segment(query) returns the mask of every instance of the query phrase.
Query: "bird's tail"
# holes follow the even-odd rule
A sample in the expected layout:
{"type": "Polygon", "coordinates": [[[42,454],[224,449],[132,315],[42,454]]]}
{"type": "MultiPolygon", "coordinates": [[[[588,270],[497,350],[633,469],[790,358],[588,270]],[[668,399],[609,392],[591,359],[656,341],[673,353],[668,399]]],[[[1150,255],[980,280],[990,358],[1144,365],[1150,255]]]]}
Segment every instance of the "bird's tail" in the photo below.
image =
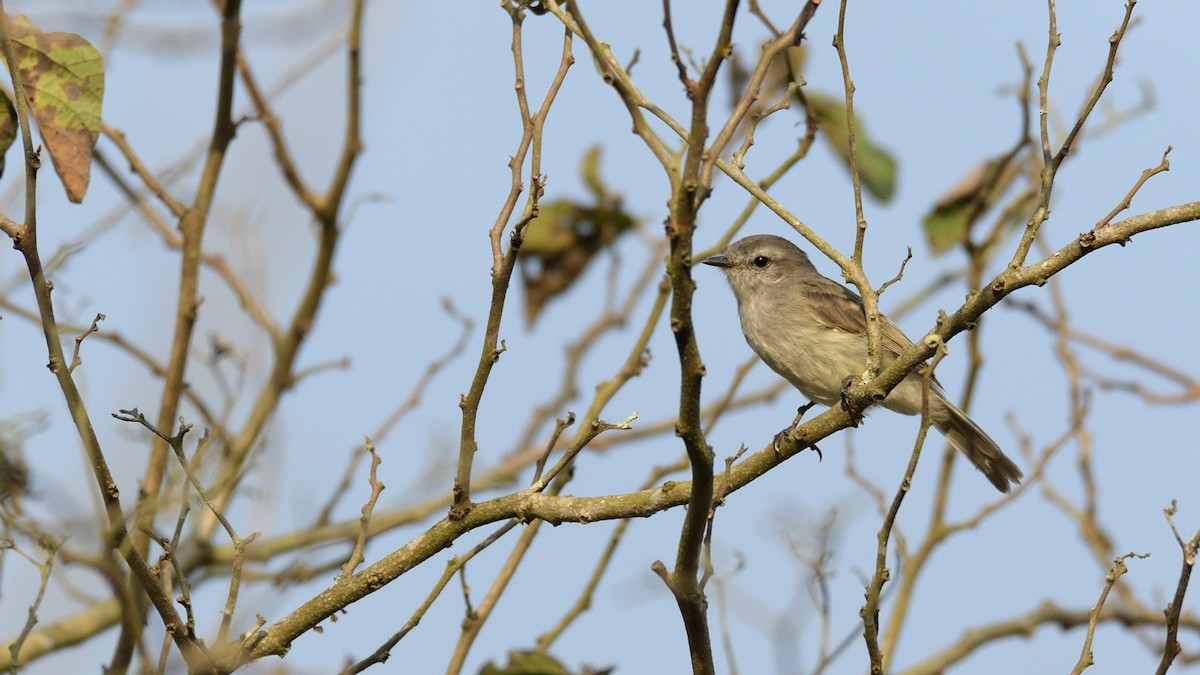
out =
{"type": "Polygon", "coordinates": [[[956,447],[1000,491],[1006,493],[1010,490],[1011,484],[1018,483],[1023,476],[1019,468],[981,428],[962,411],[942,396],[930,396],[930,415],[934,425],[950,443],[956,447]]]}

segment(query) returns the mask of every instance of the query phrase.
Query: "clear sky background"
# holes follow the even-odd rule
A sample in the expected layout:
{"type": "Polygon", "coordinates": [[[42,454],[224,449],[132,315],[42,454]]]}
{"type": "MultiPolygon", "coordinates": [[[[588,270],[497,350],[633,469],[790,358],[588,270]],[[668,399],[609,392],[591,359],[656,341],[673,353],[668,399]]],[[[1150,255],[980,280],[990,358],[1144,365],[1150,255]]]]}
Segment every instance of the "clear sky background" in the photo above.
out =
{"type": "MultiPolygon", "coordinates": [[[[426,365],[456,340],[460,327],[439,308],[443,296],[477,321],[466,354],[444,369],[400,427],[380,443],[383,509],[415,504],[449,487],[460,421],[457,397],[469,387],[490,292],[488,230],[502,205],[520,132],[512,89],[509,18],[495,3],[378,1],[368,4],[364,50],[364,155],[353,176],[355,208],[336,262],[337,278],[300,360],[301,368],[348,356],[351,366],[316,375],[287,396],[234,521],[240,532],[284,533],[312,521],[340,476],[351,449],[406,397],[426,365]]],[[[964,259],[960,253],[930,256],[919,223],[932,203],[978,162],[1007,150],[1019,135],[1017,41],[1040,69],[1046,42],[1045,2],[850,2],[845,37],[860,110],[870,132],[899,159],[898,193],[888,205],[867,199],[867,273],[876,285],[892,277],[910,245],[915,258],[880,303],[885,312],[964,259]]],[[[866,662],[858,613],[880,521],[872,501],[845,474],[846,434],[823,442],[824,460],[805,452],[731,497],[716,519],[713,563],[726,578],[732,647],[741,673],[804,673],[813,666],[820,622],[809,598],[807,569],[787,546],[789,536],[808,546],[827,512],[837,512],[829,585],[834,641],[853,635],[848,653],[827,672],[862,673],[866,662]]],[[[1106,103],[1119,112],[1137,106],[1152,87],[1154,108],[1082,143],[1060,172],[1045,239],[1056,248],[1092,227],[1172,145],[1171,168],[1141,189],[1129,214],[1200,199],[1199,3],[1143,2],[1125,42],[1106,103]]],[[[1081,543],[1071,519],[1037,492],[955,539],[929,565],[894,664],[900,670],[951,644],[971,627],[1029,612],[1044,601],[1086,609],[1099,597],[1105,574],[1081,543]]],[[[1178,498],[1183,533],[1200,529],[1196,405],[1150,407],[1126,392],[1095,391],[1091,417],[1101,514],[1117,552],[1152,553],[1120,580],[1161,608],[1174,592],[1181,555],[1161,510],[1178,498]]],[[[186,155],[210,130],[216,65],[216,17],[207,3],[172,1],[140,4],[106,60],[105,120],[122,130],[150,167],[165,168],[186,155]]],[[[1194,223],[1152,232],[1089,256],[1057,278],[1076,326],[1200,376],[1196,345],[1197,229],[1194,223]]],[[[552,650],[569,666],[617,664],[619,673],[685,673],[687,645],[674,600],[649,568],[654,560],[673,563],[682,509],[633,523],[588,611],[552,650]]],[[[247,123],[239,131],[219,191],[209,244],[231,257],[279,318],[292,311],[313,252],[311,228],[282,187],[261,127],[247,123]]],[[[546,198],[586,198],[577,163],[588,146],[603,144],[602,176],[643,221],[643,237],[660,237],[668,192],[659,165],[629,131],[630,119],[577,40],[574,65],[545,130],[546,198]]],[[[178,263],[146,225],[128,216],[82,251],[54,281],[60,317],[84,324],[103,311],[105,330],[120,331],[163,358],[169,343],[178,263]]],[[[501,333],[507,344],[481,408],[479,467],[494,463],[516,443],[530,409],[549,398],[562,376],[561,349],[578,337],[603,300],[607,256],[528,330],[514,291],[501,333]]],[[[45,414],[46,428],[26,442],[35,480],[28,508],[69,521],[91,518],[96,492],[46,362],[39,328],[8,315],[0,324],[0,417],[45,414]]],[[[1048,333],[1024,313],[1001,304],[983,322],[984,365],[971,414],[1016,459],[1018,443],[1007,420],[1014,419],[1039,449],[1064,432],[1068,414],[1065,379],[1048,333]]],[[[471,653],[465,673],[531,644],[573,603],[615,523],[546,527],[471,653]]],[[[408,619],[452,555],[463,552],[492,530],[485,527],[294,644],[285,671],[323,674],[370,653],[408,619]]],[[[156,409],[159,386],[137,364],[95,341],[78,376],[129,506],[144,464],[147,438],[108,416],[120,408],[156,409]]],[[[1058,3],[1059,48],[1050,86],[1056,143],[1095,80],[1124,8],[1114,0],[1058,3]]],[[[645,93],[680,120],[688,109],[660,28],[660,2],[586,2],[591,28],[624,63],[641,50],[634,77],[645,93]]],[[[346,2],[289,2],[247,2],[245,44],[262,82],[273,83],[344,24],[346,2]]],[[[277,108],[306,178],[323,185],[341,141],[343,64],[335,57],[316,65],[278,100],[277,108]]],[[[845,167],[821,143],[771,193],[826,239],[847,253],[853,245],[853,199],[845,167]]],[[[707,370],[705,402],[719,396],[751,353],[738,328],[733,297],[718,271],[695,269],[697,335],[707,370]]],[[[1078,656],[1084,632],[1045,627],[1031,637],[995,642],[956,668],[963,673],[1068,672],[1078,656]]],[[[683,445],[670,435],[581,458],[571,494],[598,495],[633,491],[653,467],[677,459],[683,445]]],[[[652,364],[608,405],[601,417],[616,423],[636,411],[644,425],[670,418],[677,406],[678,368],[673,342],[664,324],[651,342],[652,364]]],[[[441,673],[457,638],[464,605],[456,582],[376,672],[441,673]]],[[[918,421],[878,412],[852,435],[859,470],[891,492],[902,476],[918,421]]],[[[40,189],[44,251],[78,235],[121,201],[96,171],[84,206],[70,206],[47,171],[40,189]]],[[[217,334],[236,343],[250,361],[251,392],[265,373],[266,346],[223,286],[208,276],[197,345],[217,334]]],[[[802,397],[790,389],[767,405],[727,416],[709,437],[719,460],[744,444],[756,450],[790,421],[802,397]]],[[[5,3],[47,30],[77,31],[100,46],[110,2],[5,3]]],[[[811,89],[838,95],[842,81],[833,47],[838,5],[829,1],[810,24],[806,78],[811,89]]],[[[616,373],[650,308],[642,302],[625,329],[604,339],[583,363],[576,412],[586,410],[594,385],[616,373]]],[[[1095,637],[1096,673],[1148,672],[1159,659],[1124,628],[1104,625],[1095,637]]],[[[563,30],[548,15],[525,22],[530,99],[538,102],[557,64],[563,30]]],[[[239,631],[259,613],[272,622],[330,583],[332,576],[291,588],[250,586],[240,600],[239,631]]],[[[790,152],[803,129],[791,112],[765,122],[747,159],[749,175],[762,177],[790,152]]],[[[699,249],[714,243],[748,200],[741,188],[719,177],[695,238],[699,249]]],[[[15,635],[34,591],[30,569],[9,556],[0,603],[0,636],[15,635]]],[[[912,542],[928,522],[939,445],[930,443],[899,521],[912,542]]],[[[677,38],[700,55],[709,52],[720,4],[676,2],[677,38]]],[[[94,672],[109,658],[111,635],[31,664],[29,673],[94,672]]],[[[983,478],[959,462],[949,518],[965,518],[996,495],[983,478]]],[[[966,290],[955,286],[933,296],[899,321],[910,337],[924,334],[941,310],[956,310],[966,290]]],[[[468,565],[475,598],[484,592],[511,546],[510,537],[468,565]]],[[[1071,447],[1046,472],[1055,489],[1077,502],[1082,493],[1071,447]]],[[[1082,349],[1088,367],[1170,392],[1172,386],[1082,349]]],[[[648,256],[646,245],[631,237],[620,245],[623,294],[648,256]]],[[[215,632],[225,587],[211,583],[196,608],[203,633],[215,632]]],[[[938,370],[953,395],[967,365],[962,335],[938,370]]],[[[744,11],[734,41],[748,60],[764,35],[744,11]]],[[[367,548],[370,563],[420,532],[411,526],[379,538],[367,548]]],[[[762,208],[743,231],[800,237],[762,208]]],[[[0,192],[10,216],[20,182],[12,151],[0,192]]],[[[41,611],[43,622],[69,615],[79,605],[55,592],[41,611]]],[[[0,284],[22,277],[20,257],[0,254],[0,284]]],[[[365,474],[339,516],[353,519],[367,491],[365,474]]],[[[748,375],[748,391],[769,386],[777,377],[761,364],[748,375]]],[[[296,561],[314,566],[346,555],[338,546],[296,561]]],[[[770,2],[765,11],[784,25],[797,3],[770,2]]],[[[191,380],[206,392],[217,386],[210,372],[197,367],[191,380]]],[[[1047,307],[1048,293],[1031,287],[1014,296],[1047,307]]],[[[97,577],[72,576],[80,587],[106,592],[97,577]]],[[[714,122],[728,111],[724,90],[713,104],[714,122]]],[[[26,286],[8,296],[31,307],[26,286]]],[[[271,659],[245,672],[277,672],[271,659]]],[[[814,259],[825,274],[837,277],[833,263],[814,259]]],[[[1091,128],[1106,125],[1103,106],[1091,128]]]]}

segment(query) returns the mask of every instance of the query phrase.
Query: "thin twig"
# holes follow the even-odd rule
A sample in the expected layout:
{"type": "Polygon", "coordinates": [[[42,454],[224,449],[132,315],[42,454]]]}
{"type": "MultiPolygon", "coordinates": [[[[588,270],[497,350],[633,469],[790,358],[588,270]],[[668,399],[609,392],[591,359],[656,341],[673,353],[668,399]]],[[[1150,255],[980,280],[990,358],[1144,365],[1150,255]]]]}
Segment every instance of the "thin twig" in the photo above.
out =
{"type": "Polygon", "coordinates": [[[633,412],[623,422],[614,424],[600,420],[593,421],[588,430],[576,438],[551,469],[542,476],[535,480],[527,490],[533,492],[541,492],[571,465],[574,459],[591,441],[602,433],[609,430],[628,430],[632,428],[632,423],[638,416],[637,412],[633,412]]]}
{"type": "Polygon", "coordinates": [[[74,339],[74,350],[70,365],[68,367],[68,374],[71,374],[82,362],[80,355],[81,343],[89,336],[99,330],[99,322],[106,318],[103,313],[97,313],[89,328],[74,339]]]}
{"type": "Polygon", "coordinates": [[[385,487],[377,478],[377,470],[381,460],[375,449],[373,442],[369,437],[364,437],[364,444],[371,458],[369,481],[371,491],[368,499],[361,509],[361,527],[350,556],[341,569],[340,577],[349,577],[363,560],[363,554],[368,537],[371,518],[374,508],[379,496],[385,487]]]}
{"type": "Polygon", "coordinates": [[[877,296],[882,295],[885,290],[889,287],[902,279],[906,266],[913,256],[911,247],[906,247],[907,251],[906,255],[900,266],[896,276],[883,283],[875,292],[877,296]]]}
{"type": "MultiPolygon", "coordinates": [[[[1184,389],[1180,393],[1172,394],[1149,391],[1145,386],[1130,382],[1117,382],[1106,376],[1094,373],[1080,366],[1081,373],[1088,375],[1102,387],[1130,391],[1151,403],[1182,403],[1200,398],[1200,381],[1171,365],[1151,358],[1132,347],[1115,344],[1095,335],[1068,325],[1062,328],[1069,339],[1097,350],[1117,361],[1132,364],[1178,384],[1184,389]]],[[[1034,303],[1011,298],[1007,304],[1024,311],[1044,326],[1051,330],[1058,330],[1056,321],[1034,303]]]]}
{"type": "Polygon", "coordinates": [[[53,567],[54,561],[58,551],[65,542],[65,538],[56,540],[44,539],[38,543],[45,548],[46,556],[44,562],[39,563],[11,543],[7,543],[2,547],[9,548],[28,560],[38,568],[40,578],[37,592],[33,601],[27,611],[26,621],[18,635],[9,646],[10,659],[9,672],[14,675],[20,672],[20,653],[22,648],[38,621],[37,612],[43,601],[53,567]]]}
{"type": "Polygon", "coordinates": [[[512,47],[516,77],[515,85],[522,128],[522,137],[518,151],[510,161],[513,179],[509,195],[490,233],[493,256],[492,295],[480,358],[469,389],[460,402],[462,417],[457,464],[453,484],[454,499],[450,512],[454,518],[462,517],[471,507],[471,475],[475,452],[478,448],[476,429],[478,411],[490,373],[504,348],[504,343],[498,338],[505,300],[525,227],[537,214],[545,179],[541,172],[541,154],[542,130],[550,109],[574,60],[570,30],[565,32],[559,66],[537,113],[530,114],[525,88],[521,26],[524,15],[524,8],[506,0],[500,5],[509,14],[513,24],[512,47]],[[503,228],[512,216],[518,196],[523,190],[521,182],[522,170],[527,152],[530,156],[530,173],[533,183],[524,211],[514,228],[507,251],[503,253],[500,241],[503,228]]]}
{"type": "Polygon", "coordinates": [[[1037,206],[1026,226],[1025,232],[1013,255],[1010,266],[1023,266],[1041,225],[1049,218],[1051,194],[1057,172],[1070,152],[1085,123],[1112,79],[1118,50],[1129,26],[1136,0],[1128,0],[1121,24],[1109,39],[1108,56],[1101,75],[1090,97],[1077,117],[1073,126],[1056,152],[1051,156],[1049,133],[1047,125],[1049,81],[1054,54],[1061,43],[1061,37],[1057,32],[1055,0],[1048,0],[1049,18],[1049,35],[1046,58],[1042,75],[1038,80],[1043,166],[1037,206]]]}
{"type": "Polygon", "coordinates": [[[554,429],[548,441],[544,452],[535,465],[532,483],[537,484],[541,482],[542,474],[546,463],[563,431],[575,422],[575,413],[568,411],[567,417],[558,419],[554,429]]]}
{"type": "Polygon", "coordinates": [[[516,520],[510,520],[482,541],[463,554],[452,558],[448,561],[442,575],[434,585],[424,601],[414,612],[404,626],[380,646],[375,652],[342,671],[342,675],[353,675],[361,672],[373,665],[386,662],[390,656],[391,650],[413,629],[418,625],[421,619],[457,572],[473,557],[501,538],[520,523],[516,520]]]}
{"type": "Polygon", "coordinates": [[[1150,178],[1159,173],[1169,171],[1169,166],[1168,156],[1173,147],[1169,146],[1164,152],[1161,161],[1157,166],[1144,170],[1137,181],[1121,201],[1103,218],[1093,227],[1093,232],[1106,226],[1121,212],[1130,208],[1133,197],[1150,178]]]}
{"type": "Polygon", "coordinates": [[[801,84],[793,81],[789,83],[786,91],[780,101],[750,116],[750,121],[745,130],[743,142],[733,154],[731,160],[732,164],[740,169],[745,167],[744,157],[754,142],[754,134],[759,124],[767,117],[782,110],[790,109],[791,101],[796,94],[801,84]]]}
{"type": "Polygon", "coordinates": [[[670,9],[670,0],[663,0],[663,20],[662,24],[668,44],[671,61],[675,65],[678,72],[678,78],[683,85],[686,91],[690,92],[692,86],[692,82],[689,77],[686,67],[679,55],[679,50],[676,43],[670,9]]]}
{"type": "Polygon", "coordinates": [[[1196,532],[1189,541],[1184,542],[1172,520],[1177,511],[1177,504],[1173,499],[1171,506],[1164,510],[1168,523],[1181,549],[1182,555],[1182,565],[1173,600],[1167,606],[1164,612],[1167,628],[1162,656],[1155,675],[1165,675],[1182,649],[1178,639],[1178,631],[1181,621],[1183,603],[1192,571],[1196,562],[1198,549],[1200,549],[1200,531],[1196,532]]]}
{"type": "MultiPolygon", "coordinates": [[[[442,307],[450,317],[460,324],[462,329],[457,340],[447,352],[427,365],[423,373],[414,385],[408,396],[380,425],[371,436],[377,444],[381,442],[404,417],[419,405],[425,391],[440,371],[462,354],[473,327],[473,321],[468,317],[457,310],[447,296],[442,301],[442,307]]],[[[341,479],[315,521],[315,526],[322,526],[330,521],[333,511],[350,488],[353,476],[362,458],[367,455],[365,446],[360,445],[353,450],[349,461],[341,479]]]]}
{"type": "Polygon", "coordinates": [[[1095,662],[1092,647],[1094,635],[1105,602],[1116,581],[1128,571],[1125,561],[1131,558],[1147,558],[1150,554],[1142,554],[1129,553],[1116,557],[1113,561],[1113,565],[1105,579],[1105,583],[1097,603],[1089,610],[1087,626],[1084,642],[1080,656],[1072,670],[1072,675],[1078,675],[1095,662]]]}
{"type": "Polygon", "coordinates": [[[131,409],[122,409],[111,415],[117,420],[140,424],[166,443],[175,453],[189,481],[202,501],[219,521],[232,541],[236,542],[239,538],[231,524],[210,498],[208,492],[193,471],[183,449],[183,439],[193,426],[180,421],[179,431],[173,436],[168,435],[149,422],[145,416],[136,408],[131,409]]]}
{"type": "MultiPolygon", "coordinates": [[[[951,671],[953,666],[974,654],[978,654],[981,647],[1009,638],[1023,638],[1035,632],[1042,627],[1052,627],[1058,630],[1067,630],[1086,626],[1091,618],[1090,608],[1066,608],[1049,601],[1045,601],[1023,614],[964,630],[961,637],[951,645],[903,671],[901,675],[937,675],[951,671]]],[[[1144,626],[1157,627],[1164,625],[1164,618],[1161,611],[1127,607],[1108,602],[1099,614],[1099,621],[1123,628],[1144,626]]],[[[1186,616],[1183,620],[1192,631],[1200,630],[1200,621],[1186,616]]]]}
{"type": "Polygon", "coordinates": [[[887,556],[891,532],[902,503],[909,490],[925,440],[932,422],[929,412],[930,388],[934,370],[946,353],[945,344],[938,344],[934,358],[922,375],[921,423],[905,473],[878,532],[874,573],[866,591],[866,601],[860,613],[864,623],[864,636],[873,674],[886,672],[889,654],[882,649],[879,640],[879,607],[883,587],[891,577],[887,567],[887,556]]]}
{"type": "Polygon", "coordinates": [[[186,210],[185,206],[169,193],[166,187],[145,165],[129,143],[124,132],[102,121],[101,131],[118,149],[129,164],[129,168],[140,178],[145,186],[168,210],[176,218],[181,218],[186,210]]]}

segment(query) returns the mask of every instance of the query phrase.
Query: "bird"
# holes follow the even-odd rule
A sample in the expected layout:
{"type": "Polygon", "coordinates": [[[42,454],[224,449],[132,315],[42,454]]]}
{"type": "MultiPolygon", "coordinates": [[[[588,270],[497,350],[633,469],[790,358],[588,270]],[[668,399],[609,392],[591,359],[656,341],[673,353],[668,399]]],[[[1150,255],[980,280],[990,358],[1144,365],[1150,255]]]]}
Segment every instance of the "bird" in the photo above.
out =
{"type": "MultiPolygon", "coordinates": [[[[844,388],[850,377],[863,371],[867,360],[866,323],[862,298],[844,285],[820,274],[804,251],[786,238],[772,235],[750,235],[729,245],[725,252],[700,261],[722,270],[736,298],[742,332],[751,349],[774,371],[798,389],[810,401],[831,407],[842,402],[844,388]]],[[[1023,478],[1023,473],[990,436],[947,398],[941,384],[931,377],[927,410],[932,425],[1004,494],[1023,478]]],[[[878,405],[909,416],[921,413],[923,377],[914,369],[878,405]]],[[[881,313],[879,319],[882,353],[881,367],[887,367],[911,342],[895,324],[881,313]]]]}

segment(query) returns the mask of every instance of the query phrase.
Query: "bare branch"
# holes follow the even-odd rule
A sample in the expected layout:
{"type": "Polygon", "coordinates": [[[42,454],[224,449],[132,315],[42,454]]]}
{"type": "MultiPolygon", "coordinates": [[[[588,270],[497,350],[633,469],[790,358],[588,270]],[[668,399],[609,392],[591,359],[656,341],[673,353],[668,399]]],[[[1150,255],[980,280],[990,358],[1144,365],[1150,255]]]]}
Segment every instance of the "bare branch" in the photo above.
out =
{"type": "Polygon", "coordinates": [[[381,461],[370,438],[365,436],[364,444],[371,458],[369,481],[371,491],[368,499],[361,509],[361,528],[350,556],[341,569],[340,577],[348,576],[363,562],[363,554],[368,537],[371,518],[374,508],[379,496],[385,487],[377,478],[377,470],[381,461]]]}
{"type": "Polygon", "coordinates": [[[480,359],[469,389],[459,402],[463,418],[460,436],[458,460],[453,484],[454,500],[451,510],[452,517],[460,517],[471,508],[470,490],[472,465],[477,448],[476,425],[478,410],[490,372],[504,348],[498,336],[504,304],[525,227],[536,216],[544,182],[541,172],[541,144],[543,124],[573,62],[571,33],[566,30],[559,66],[536,115],[530,114],[525,92],[521,25],[523,20],[523,8],[505,0],[501,6],[511,17],[513,24],[512,46],[516,73],[516,88],[523,132],[518,152],[509,163],[513,174],[513,182],[507,201],[490,233],[493,255],[492,296],[480,359]],[[521,190],[520,177],[526,154],[532,145],[530,174],[534,183],[523,214],[513,231],[507,252],[501,253],[500,237],[504,224],[509,220],[521,190]]]}
{"type": "Polygon", "coordinates": [[[70,365],[68,367],[68,374],[71,374],[82,362],[80,355],[80,350],[82,342],[90,335],[100,330],[98,324],[106,318],[103,313],[97,313],[96,316],[88,329],[76,337],[74,341],[75,345],[70,365]]]}
{"type": "Polygon", "coordinates": [[[1147,558],[1150,554],[1143,554],[1127,553],[1114,559],[1112,567],[1105,578],[1105,584],[1098,601],[1089,611],[1086,634],[1081,654],[1072,671],[1072,675],[1078,675],[1095,663],[1091,647],[1097,625],[1105,602],[1116,581],[1128,571],[1125,561],[1130,558],[1147,558]]]}
{"type": "Polygon", "coordinates": [[[1093,232],[1108,225],[1116,215],[1130,208],[1132,199],[1146,182],[1153,176],[1163,172],[1169,171],[1169,162],[1167,158],[1172,149],[1169,145],[1164,152],[1161,162],[1157,166],[1144,170],[1138,180],[1120,203],[1093,227],[1093,232]]]}
{"type": "Polygon", "coordinates": [[[1172,500],[1171,506],[1163,511],[1181,549],[1182,555],[1182,565],[1173,600],[1167,606],[1164,612],[1167,628],[1162,657],[1155,675],[1165,675],[1182,649],[1178,639],[1178,632],[1181,622],[1183,603],[1192,571],[1195,565],[1200,544],[1200,531],[1196,532],[1189,541],[1184,542],[1173,521],[1173,517],[1177,511],[1176,501],[1172,500]]]}

